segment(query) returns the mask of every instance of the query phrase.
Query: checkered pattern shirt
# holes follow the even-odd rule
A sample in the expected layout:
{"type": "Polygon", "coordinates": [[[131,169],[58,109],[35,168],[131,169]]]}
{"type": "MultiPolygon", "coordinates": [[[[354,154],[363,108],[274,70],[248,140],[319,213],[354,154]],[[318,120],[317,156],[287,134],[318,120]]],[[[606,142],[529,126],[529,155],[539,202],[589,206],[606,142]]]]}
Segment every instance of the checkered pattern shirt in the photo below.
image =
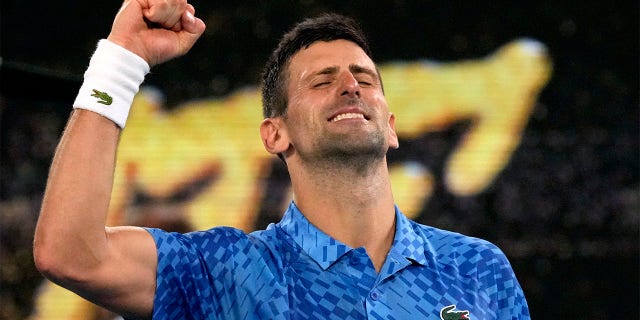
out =
{"type": "Polygon", "coordinates": [[[309,222],[292,202],[281,221],[262,230],[247,234],[233,228],[219,227],[204,231],[185,234],[170,233],[157,229],[147,229],[154,237],[158,251],[157,285],[153,315],[154,319],[442,319],[529,319],[528,307],[521,288],[506,257],[497,247],[486,241],[418,224],[408,219],[396,208],[396,231],[394,241],[381,270],[377,273],[364,248],[350,248],[319,230],[309,222]]]}

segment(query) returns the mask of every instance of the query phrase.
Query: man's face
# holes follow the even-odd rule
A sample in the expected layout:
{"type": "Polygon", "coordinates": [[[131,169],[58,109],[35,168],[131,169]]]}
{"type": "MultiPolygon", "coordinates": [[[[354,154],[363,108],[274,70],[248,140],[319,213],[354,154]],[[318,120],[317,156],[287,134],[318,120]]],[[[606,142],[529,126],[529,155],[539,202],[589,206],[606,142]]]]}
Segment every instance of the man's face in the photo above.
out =
{"type": "Polygon", "coordinates": [[[296,53],[290,61],[287,91],[289,103],[287,113],[283,121],[288,133],[291,146],[303,160],[324,159],[333,157],[337,159],[370,155],[377,157],[384,157],[389,147],[397,148],[398,143],[394,128],[394,116],[389,113],[387,104],[382,91],[382,85],[373,62],[359,46],[347,40],[336,40],[331,42],[318,41],[296,53]]]}

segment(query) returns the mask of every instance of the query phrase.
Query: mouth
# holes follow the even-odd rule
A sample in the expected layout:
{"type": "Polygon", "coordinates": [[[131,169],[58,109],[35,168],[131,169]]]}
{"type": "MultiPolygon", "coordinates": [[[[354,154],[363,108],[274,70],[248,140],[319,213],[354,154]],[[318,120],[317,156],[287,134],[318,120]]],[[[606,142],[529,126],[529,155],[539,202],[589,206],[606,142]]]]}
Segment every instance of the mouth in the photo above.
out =
{"type": "Polygon", "coordinates": [[[341,113],[343,114],[339,114],[329,119],[329,122],[335,122],[348,119],[360,119],[369,120],[361,113],[341,113]]]}
{"type": "Polygon", "coordinates": [[[358,108],[347,108],[349,109],[344,109],[337,112],[330,116],[327,120],[330,122],[336,122],[344,120],[358,119],[363,120],[369,120],[369,118],[363,111],[358,108]]]}

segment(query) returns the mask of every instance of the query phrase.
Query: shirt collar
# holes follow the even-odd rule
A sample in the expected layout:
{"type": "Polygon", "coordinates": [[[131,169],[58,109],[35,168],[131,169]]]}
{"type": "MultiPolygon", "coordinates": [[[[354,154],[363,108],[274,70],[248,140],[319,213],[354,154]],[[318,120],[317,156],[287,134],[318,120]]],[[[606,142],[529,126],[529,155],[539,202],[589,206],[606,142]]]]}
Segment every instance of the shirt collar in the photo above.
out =
{"type": "MultiPolygon", "coordinates": [[[[338,260],[345,254],[354,249],[331,237],[311,224],[292,201],[278,225],[292,238],[295,243],[325,270],[338,260]]],[[[405,259],[420,264],[426,264],[424,239],[418,235],[412,225],[413,223],[401,213],[397,206],[395,207],[396,221],[396,231],[393,244],[387,259],[405,259]]]]}
{"type": "Polygon", "coordinates": [[[387,258],[405,259],[418,264],[423,265],[427,264],[427,259],[425,249],[426,247],[425,238],[417,232],[415,227],[417,224],[406,217],[399,209],[396,204],[395,208],[396,220],[396,231],[393,244],[387,258]]]}

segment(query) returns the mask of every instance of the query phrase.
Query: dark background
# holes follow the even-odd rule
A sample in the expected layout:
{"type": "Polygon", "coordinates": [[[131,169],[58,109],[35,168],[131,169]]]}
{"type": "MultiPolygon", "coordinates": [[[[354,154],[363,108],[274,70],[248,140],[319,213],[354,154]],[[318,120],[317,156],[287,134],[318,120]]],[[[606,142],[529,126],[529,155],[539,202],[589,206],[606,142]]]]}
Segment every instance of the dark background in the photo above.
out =
{"type": "MultiPolygon", "coordinates": [[[[329,10],[357,17],[370,38],[376,62],[425,59],[445,61],[481,58],[514,38],[530,37],[547,45],[554,67],[552,78],[542,92],[524,134],[523,141],[511,161],[492,186],[477,196],[460,198],[449,193],[442,185],[441,172],[443,161],[467,126],[464,122],[445,132],[433,133],[402,143],[403,148],[390,155],[390,162],[416,157],[434,171],[438,185],[419,218],[420,222],[485,238],[499,245],[509,257],[526,294],[533,319],[618,319],[639,318],[639,216],[640,212],[638,78],[638,1],[380,1],[196,1],[192,2],[207,25],[207,32],[187,56],[154,68],[145,83],[159,87],[166,94],[168,109],[184,100],[207,96],[221,96],[247,85],[256,85],[261,68],[282,33],[301,18],[329,10]]],[[[3,0],[1,9],[0,184],[0,272],[0,318],[19,319],[29,314],[35,289],[41,278],[34,268],[31,256],[32,235],[51,157],[97,39],[106,37],[120,2],[3,0]]]]}

